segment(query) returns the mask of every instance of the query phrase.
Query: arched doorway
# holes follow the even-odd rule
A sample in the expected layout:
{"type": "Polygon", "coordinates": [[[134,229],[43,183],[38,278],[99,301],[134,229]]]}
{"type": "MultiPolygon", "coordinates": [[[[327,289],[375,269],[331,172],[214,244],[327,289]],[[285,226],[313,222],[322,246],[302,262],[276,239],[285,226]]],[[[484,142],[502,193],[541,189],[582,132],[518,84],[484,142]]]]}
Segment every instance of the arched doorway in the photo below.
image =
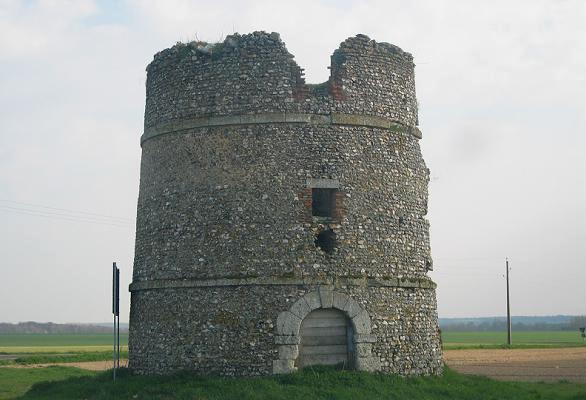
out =
{"type": "Polygon", "coordinates": [[[323,308],[312,311],[302,320],[300,330],[300,338],[299,355],[297,359],[296,366],[301,368],[313,365],[331,365],[343,368],[353,368],[354,361],[353,338],[354,334],[351,322],[347,316],[342,311],[332,308],[323,308]]]}
{"type": "MultiPolygon", "coordinates": [[[[292,304],[288,310],[280,312],[277,317],[274,340],[278,351],[278,359],[273,360],[273,374],[290,373],[296,371],[302,364],[309,365],[314,365],[311,358],[306,357],[312,350],[306,350],[313,346],[321,347],[319,338],[316,345],[307,339],[312,337],[316,331],[309,330],[309,323],[305,323],[305,329],[301,329],[302,324],[310,314],[317,310],[335,310],[345,318],[347,346],[346,351],[347,366],[352,369],[368,371],[377,371],[381,369],[379,357],[372,352],[373,344],[377,342],[377,338],[371,331],[371,323],[368,311],[361,307],[359,303],[351,297],[343,293],[338,292],[327,286],[319,286],[318,289],[307,293],[292,304]],[[299,357],[303,342],[302,335],[305,339],[305,350],[303,357],[299,357]]],[[[325,349],[319,348],[313,351],[321,353],[325,349]]],[[[337,349],[342,350],[343,346],[337,349]]]]}

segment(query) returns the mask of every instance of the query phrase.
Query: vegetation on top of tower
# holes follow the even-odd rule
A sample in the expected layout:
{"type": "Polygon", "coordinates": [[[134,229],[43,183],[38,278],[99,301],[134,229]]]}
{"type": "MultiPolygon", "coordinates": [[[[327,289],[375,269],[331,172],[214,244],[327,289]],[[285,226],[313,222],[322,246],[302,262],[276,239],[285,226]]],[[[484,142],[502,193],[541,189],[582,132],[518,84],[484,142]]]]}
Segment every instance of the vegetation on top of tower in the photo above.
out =
{"type": "Polygon", "coordinates": [[[307,87],[311,94],[315,96],[328,96],[329,92],[329,86],[330,84],[329,80],[324,82],[315,84],[306,84],[307,87]]]}
{"type": "Polygon", "coordinates": [[[226,47],[226,41],[223,42],[209,43],[202,41],[193,41],[185,43],[181,42],[177,42],[173,47],[177,52],[180,60],[191,55],[207,55],[213,59],[218,59],[223,53],[226,47]]]}

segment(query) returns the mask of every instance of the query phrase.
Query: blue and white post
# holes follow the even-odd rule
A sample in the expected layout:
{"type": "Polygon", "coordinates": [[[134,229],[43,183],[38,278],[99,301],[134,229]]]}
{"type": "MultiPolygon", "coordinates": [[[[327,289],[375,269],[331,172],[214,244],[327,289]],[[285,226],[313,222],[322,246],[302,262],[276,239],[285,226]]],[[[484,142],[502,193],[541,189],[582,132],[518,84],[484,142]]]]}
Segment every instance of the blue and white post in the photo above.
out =
{"type": "Polygon", "coordinates": [[[115,382],[116,376],[116,371],[119,367],[120,351],[119,321],[119,300],[120,278],[120,273],[119,269],[114,261],[112,269],[112,302],[113,324],[113,379],[115,382]]]}

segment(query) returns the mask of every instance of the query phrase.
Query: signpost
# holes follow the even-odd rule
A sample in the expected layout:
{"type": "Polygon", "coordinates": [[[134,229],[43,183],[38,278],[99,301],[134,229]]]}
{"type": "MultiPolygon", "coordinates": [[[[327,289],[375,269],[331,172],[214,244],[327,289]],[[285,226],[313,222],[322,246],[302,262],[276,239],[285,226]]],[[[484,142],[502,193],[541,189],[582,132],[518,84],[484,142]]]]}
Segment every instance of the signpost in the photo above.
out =
{"type": "Polygon", "coordinates": [[[506,259],[506,288],[507,294],[506,292],[507,306],[507,345],[511,347],[512,341],[512,337],[511,330],[512,326],[511,321],[510,306],[509,283],[509,261],[507,257],[506,259]]]}
{"type": "Polygon", "coordinates": [[[114,261],[112,269],[112,302],[113,324],[113,380],[116,381],[116,371],[120,365],[120,336],[119,313],[119,303],[120,281],[120,271],[115,262],[114,261]]]}

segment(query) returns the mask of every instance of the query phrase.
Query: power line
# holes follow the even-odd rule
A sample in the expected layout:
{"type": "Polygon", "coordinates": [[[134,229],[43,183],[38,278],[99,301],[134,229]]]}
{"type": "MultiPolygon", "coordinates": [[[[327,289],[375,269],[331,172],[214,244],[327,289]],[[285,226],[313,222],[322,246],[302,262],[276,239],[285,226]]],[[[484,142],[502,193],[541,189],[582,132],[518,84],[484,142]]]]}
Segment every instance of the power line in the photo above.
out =
{"type": "Polygon", "coordinates": [[[74,216],[57,215],[53,215],[41,212],[34,211],[30,211],[14,208],[10,209],[5,206],[0,206],[0,211],[39,217],[53,219],[69,221],[76,222],[80,222],[96,224],[112,226],[122,228],[131,228],[133,225],[128,223],[124,224],[120,223],[118,224],[113,221],[106,221],[94,220],[72,217],[74,216]]]}
{"type": "Polygon", "coordinates": [[[89,215],[90,216],[95,216],[110,219],[124,221],[129,222],[133,222],[133,220],[129,218],[113,216],[85,211],[81,211],[55,207],[38,204],[24,202],[20,202],[11,200],[4,199],[0,199],[0,202],[10,203],[20,205],[35,207],[53,210],[59,211],[63,211],[68,213],[89,215]]]}
{"type": "Polygon", "coordinates": [[[495,263],[499,261],[499,257],[480,257],[458,258],[432,257],[436,261],[443,262],[447,262],[456,264],[473,263],[480,263],[484,264],[491,263],[495,263]]]}
{"type": "Polygon", "coordinates": [[[440,265],[434,264],[434,270],[437,269],[448,270],[469,271],[474,271],[485,270],[489,271],[494,269],[494,267],[487,267],[483,265],[440,265]]]}
{"type": "Polygon", "coordinates": [[[107,219],[103,219],[94,217],[87,217],[71,214],[55,213],[57,212],[46,211],[17,207],[13,207],[0,204],[0,208],[6,209],[15,210],[26,212],[43,214],[59,216],[76,219],[80,219],[90,221],[105,222],[118,224],[123,225],[129,225],[131,222],[119,221],[111,221],[107,219]]]}
{"type": "Polygon", "coordinates": [[[497,275],[499,274],[483,273],[459,273],[453,272],[455,273],[435,272],[431,272],[430,275],[435,276],[445,277],[446,276],[452,278],[452,277],[471,278],[482,276],[483,277],[490,277],[501,278],[497,275]]]}

